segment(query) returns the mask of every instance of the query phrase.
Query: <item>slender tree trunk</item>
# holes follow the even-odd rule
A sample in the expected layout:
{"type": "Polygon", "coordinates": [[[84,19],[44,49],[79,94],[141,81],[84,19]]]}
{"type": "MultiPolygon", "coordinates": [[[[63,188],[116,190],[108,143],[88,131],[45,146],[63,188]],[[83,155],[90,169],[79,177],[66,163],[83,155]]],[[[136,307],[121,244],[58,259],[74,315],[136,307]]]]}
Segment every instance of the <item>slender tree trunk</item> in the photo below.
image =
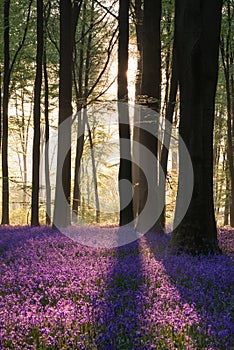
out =
{"type": "Polygon", "coordinates": [[[164,135],[164,139],[162,148],[161,157],[160,161],[162,169],[162,175],[159,180],[160,180],[159,185],[162,192],[163,209],[159,219],[160,227],[165,231],[165,227],[166,219],[165,221],[166,211],[165,207],[166,203],[166,179],[167,175],[168,157],[171,138],[171,129],[173,121],[173,116],[174,112],[178,88],[178,76],[176,64],[175,52],[173,49],[172,66],[172,70],[170,86],[169,100],[168,100],[166,108],[166,115],[165,117],[168,122],[165,129],[164,135]]]}
{"type": "Polygon", "coordinates": [[[43,0],[37,0],[37,45],[36,68],[36,75],[34,89],[34,128],[33,151],[33,158],[32,181],[32,201],[31,205],[32,209],[31,216],[31,225],[35,226],[39,225],[39,181],[40,159],[40,125],[41,107],[40,103],[41,97],[42,73],[43,53],[43,35],[43,0]]]}
{"type": "Polygon", "coordinates": [[[191,0],[177,0],[175,18],[175,45],[180,91],[180,125],[179,129],[180,135],[183,139],[191,157],[194,173],[194,184],[192,198],[186,214],[179,223],[180,209],[184,202],[184,198],[187,194],[187,187],[191,185],[187,172],[187,165],[180,148],[179,192],[177,198],[175,218],[175,225],[178,225],[173,236],[173,244],[180,250],[195,254],[203,252],[214,251],[218,249],[213,197],[213,134],[215,98],[218,74],[218,59],[221,17],[222,1],[204,0],[195,2],[191,0]]]}
{"type": "Polygon", "coordinates": [[[22,118],[21,137],[20,136],[21,142],[22,151],[23,165],[23,175],[22,179],[23,183],[23,207],[26,209],[27,188],[27,154],[26,135],[26,129],[27,131],[25,117],[24,105],[25,101],[24,97],[24,93],[25,92],[21,91],[21,100],[22,118]]]}
{"type": "Polygon", "coordinates": [[[228,167],[228,162],[226,159],[225,166],[226,184],[225,199],[224,216],[224,226],[229,225],[230,223],[230,207],[231,203],[230,192],[230,175],[228,167]]]}
{"type": "Polygon", "coordinates": [[[80,204],[80,176],[81,162],[83,151],[84,146],[84,142],[85,124],[82,115],[83,111],[78,111],[78,120],[77,141],[76,149],[75,166],[74,186],[73,191],[73,206],[72,204],[73,220],[75,222],[77,222],[77,218],[79,210],[80,204]]]}
{"type": "Polygon", "coordinates": [[[72,5],[71,0],[60,0],[60,71],[59,76],[60,80],[59,91],[59,121],[58,144],[57,172],[56,177],[56,187],[55,200],[54,219],[53,224],[57,227],[65,227],[70,225],[71,219],[70,202],[71,180],[71,135],[72,97],[72,5]]]}
{"type": "Polygon", "coordinates": [[[2,69],[0,66],[0,151],[1,153],[2,139],[2,69]]]}
{"type": "MultiPolygon", "coordinates": [[[[98,189],[97,173],[97,169],[95,160],[95,156],[93,142],[92,136],[88,119],[87,110],[87,108],[85,108],[84,113],[84,119],[87,126],[89,140],[90,146],[91,157],[93,173],[94,190],[95,194],[96,217],[96,222],[99,223],[100,221],[100,207],[98,189]]],[[[87,105],[88,91],[89,80],[90,68],[90,56],[92,41],[92,29],[89,33],[87,47],[86,56],[85,77],[85,84],[84,88],[85,94],[85,105],[87,105]]],[[[90,28],[92,28],[94,23],[94,0],[92,0],[91,9],[90,28]]]]}
{"type": "Polygon", "coordinates": [[[10,39],[9,34],[9,20],[10,0],[5,0],[4,3],[4,66],[3,89],[3,119],[2,142],[2,225],[9,225],[9,186],[8,163],[8,113],[9,95],[10,73],[10,52],[9,43],[10,39]]]}
{"type": "MultiPolygon", "coordinates": [[[[83,77],[84,55],[84,49],[85,29],[86,7],[86,2],[83,2],[83,18],[81,34],[82,38],[81,43],[81,47],[79,51],[79,61],[78,74],[76,74],[76,58],[77,56],[76,51],[75,38],[76,30],[78,19],[78,15],[74,15],[76,14],[78,9],[76,5],[76,10],[73,11],[73,43],[74,55],[73,68],[74,84],[76,96],[77,113],[78,121],[77,137],[76,150],[75,167],[74,184],[73,191],[72,214],[73,212],[72,218],[74,222],[77,222],[78,216],[78,212],[80,205],[80,195],[81,197],[80,188],[80,168],[84,145],[84,139],[85,125],[83,117],[82,106],[81,100],[83,93],[83,77]],[[76,75],[78,75],[78,79],[77,79],[76,75]],[[77,85],[77,80],[79,81],[77,85]]],[[[80,12],[81,6],[81,2],[80,2],[78,14],[80,12]]]]}
{"type": "Polygon", "coordinates": [[[93,180],[95,196],[96,215],[96,222],[99,223],[100,221],[100,207],[98,190],[97,171],[95,159],[95,156],[93,143],[92,136],[89,123],[88,121],[87,110],[86,108],[84,111],[84,116],[85,122],[87,126],[89,140],[90,146],[91,157],[93,174],[93,180]]]}
{"type": "Polygon", "coordinates": [[[138,217],[137,227],[140,231],[145,229],[153,219],[154,223],[150,229],[155,231],[159,229],[157,220],[160,214],[159,210],[160,196],[158,189],[158,166],[157,161],[152,162],[151,158],[153,154],[157,159],[158,153],[158,142],[157,137],[161,95],[161,44],[160,31],[161,9],[161,0],[144,0],[143,32],[143,57],[142,78],[140,103],[149,109],[142,108],[140,119],[140,127],[139,136],[141,148],[139,155],[140,165],[139,188],[139,215],[144,208],[147,200],[151,203],[149,209],[144,217],[143,221],[138,217]],[[150,169],[147,175],[143,173],[142,169],[150,169]],[[144,146],[149,152],[144,152],[144,146]],[[153,110],[150,114],[148,109],[153,110]]]}
{"type": "Polygon", "coordinates": [[[45,94],[44,100],[45,108],[45,175],[46,197],[46,224],[49,225],[51,224],[51,188],[50,181],[49,160],[49,87],[47,69],[47,61],[46,48],[44,48],[43,67],[44,76],[45,94]]]}
{"type": "MultiPolygon", "coordinates": [[[[132,149],[133,155],[132,172],[133,186],[134,190],[133,197],[133,203],[134,219],[136,220],[138,215],[139,205],[139,166],[137,165],[139,162],[139,135],[140,127],[139,129],[140,117],[140,110],[136,107],[134,110],[134,117],[133,140],[133,151],[132,149]]],[[[135,0],[135,20],[137,47],[137,68],[135,88],[135,103],[138,104],[138,100],[140,95],[141,87],[142,76],[143,54],[142,32],[143,30],[143,0],[135,0]]]]}
{"type": "Polygon", "coordinates": [[[130,134],[129,115],[127,101],[128,103],[128,84],[127,80],[128,62],[129,29],[129,0],[119,0],[119,31],[118,54],[118,105],[119,127],[120,151],[119,181],[120,212],[120,226],[132,223],[133,219],[132,181],[131,147],[130,134]]]}
{"type": "Polygon", "coordinates": [[[231,193],[230,216],[230,223],[234,228],[234,155],[233,157],[234,149],[233,141],[234,139],[234,98],[233,75],[232,71],[233,61],[232,36],[232,32],[231,28],[233,16],[231,13],[231,4],[230,0],[228,0],[226,4],[227,8],[227,21],[228,19],[226,38],[225,43],[222,37],[221,44],[221,53],[225,79],[226,85],[227,113],[227,152],[228,164],[230,175],[230,189],[231,193]]]}

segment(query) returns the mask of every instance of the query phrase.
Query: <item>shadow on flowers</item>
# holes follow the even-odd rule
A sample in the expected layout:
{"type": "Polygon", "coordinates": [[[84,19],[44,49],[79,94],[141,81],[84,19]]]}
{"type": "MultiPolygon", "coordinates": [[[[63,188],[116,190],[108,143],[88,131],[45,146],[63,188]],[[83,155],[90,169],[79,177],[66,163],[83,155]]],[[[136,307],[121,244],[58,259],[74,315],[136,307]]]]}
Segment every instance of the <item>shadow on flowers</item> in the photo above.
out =
{"type": "MultiPolygon", "coordinates": [[[[138,241],[129,244],[112,249],[108,251],[110,258],[109,272],[106,278],[106,291],[103,300],[94,308],[99,312],[96,312],[96,323],[98,327],[98,332],[95,343],[98,349],[107,350],[114,350],[139,349],[138,317],[141,313],[142,279],[141,266],[141,256],[138,241]]],[[[121,241],[121,229],[117,231],[118,241],[121,241]]]]}
{"type": "Polygon", "coordinates": [[[167,303],[171,320],[170,322],[174,332],[188,335],[195,345],[195,349],[229,349],[234,348],[234,267],[230,258],[226,255],[200,256],[194,257],[186,254],[176,255],[170,254],[168,247],[170,240],[170,235],[161,233],[148,233],[145,237],[146,242],[156,261],[162,263],[166,274],[169,278],[170,285],[167,286],[171,290],[169,295],[164,291],[164,297],[168,298],[167,303]]]}

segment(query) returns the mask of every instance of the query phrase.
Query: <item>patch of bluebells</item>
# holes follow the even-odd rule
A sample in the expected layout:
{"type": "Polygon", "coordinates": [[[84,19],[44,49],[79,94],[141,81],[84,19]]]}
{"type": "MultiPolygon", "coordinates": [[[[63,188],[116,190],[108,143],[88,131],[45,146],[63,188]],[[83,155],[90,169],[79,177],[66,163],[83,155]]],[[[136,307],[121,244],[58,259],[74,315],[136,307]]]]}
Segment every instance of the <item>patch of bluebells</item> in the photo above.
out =
{"type": "Polygon", "coordinates": [[[138,241],[123,247],[114,249],[96,249],[79,245],[53,229],[46,227],[37,228],[23,227],[2,228],[0,230],[0,349],[93,349],[108,350],[188,349],[204,349],[211,350],[234,349],[234,269],[233,264],[234,230],[219,230],[219,243],[225,255],[192,257],[187,255],[172,256],[167,249],[169,235],[147,235],[138,241]]]}

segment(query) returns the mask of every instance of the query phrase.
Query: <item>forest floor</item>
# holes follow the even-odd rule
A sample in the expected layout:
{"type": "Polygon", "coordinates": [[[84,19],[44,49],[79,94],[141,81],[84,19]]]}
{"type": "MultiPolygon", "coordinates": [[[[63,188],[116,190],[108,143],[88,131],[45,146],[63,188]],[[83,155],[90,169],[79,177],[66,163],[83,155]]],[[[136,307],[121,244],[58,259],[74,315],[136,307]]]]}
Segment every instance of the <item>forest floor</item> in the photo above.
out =
{"type": "Polygon", "coordinates": [[[48,227],[33,228],[29,227],[1,227],[0,232],[0,349],[98,349],[102,350],[195,349],[219,350],[234,349],[234,229],[219,229],[219,242],[224,255],[191,257],[187,255],[174,256],[170,254],[167,248],[169,236],[160,234],[155,236],[146,235],[137,241],[119,248],[106,249],[96,249],[76,243],[60,233],[48,227]]]}

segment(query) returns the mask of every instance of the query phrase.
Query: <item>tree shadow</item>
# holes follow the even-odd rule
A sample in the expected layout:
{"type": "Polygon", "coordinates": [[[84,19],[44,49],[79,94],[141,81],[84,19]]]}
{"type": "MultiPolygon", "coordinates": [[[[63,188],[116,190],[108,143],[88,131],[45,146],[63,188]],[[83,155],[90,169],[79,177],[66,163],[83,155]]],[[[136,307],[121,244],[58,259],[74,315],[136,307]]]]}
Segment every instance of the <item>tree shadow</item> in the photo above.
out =
{"type": "MultiPolygon", "coordinates": [[[[98,314],[94,315],[98,329],[95,344],[98,349],[106,350],[135,349],[140,349],[139,339],[140,339],[138,318],[142,313],[141,296],[143,292],[142,287],[143,285],[142,280],[141,257],[138,239],[134,242],[109,250],[108,253],[110,259],[109,272],[106,278],[106,289],[104,297],[102,301],[96,301],[100,304],[94,305],[94,309],[98,310],[98,314]]],[[[122,242],[121,235],[121,228],[117,231],[118,241],[122,242]]]]}
{"type": "Polygon", "coordinates": [[[41,236],[41,231],[39,227],[25,226],[0,226],[0,253],[8,250],[11,248],[19,246],[24,243],[28,240],[32,238],[32,237],[41,236]]]}
{"type": "Polygon", "coordinates": [[[206,256],[193,256],[185,254],[176,255],[171,253],[169,246],[171,238],[171,234],[149,232],[145,236],[145,240],[155,259],[163,264],[165,271],[170,278],[171,282],[179,293],[181,302],[184,306],[188,305],[195,310],[199,317],[200,321],[200,325],[194,325],[190,328],[189,333],[190,337],[196,342],[198,349],[234,349],[234,266],[232,260],[227,255],[221,254],[206,256]]]}

